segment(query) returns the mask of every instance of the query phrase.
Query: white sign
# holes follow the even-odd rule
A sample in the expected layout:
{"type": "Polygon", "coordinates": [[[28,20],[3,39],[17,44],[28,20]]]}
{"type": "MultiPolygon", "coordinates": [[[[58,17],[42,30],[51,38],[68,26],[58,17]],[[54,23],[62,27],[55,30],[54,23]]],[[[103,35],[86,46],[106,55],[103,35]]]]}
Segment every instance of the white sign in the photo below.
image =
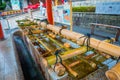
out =
{"type": "Polygon", "coordinates": [[[54,17],[54,22],[62,23],[65,24],[70,25],[70,5],[68,4],[64,4],[66,5],[55,6],[53,9],[53,17],[54,15],[53,19],[54,17]]]}
{"type": "Polygon", "coordinates": [[[20,4],[19,0],[11,0],[12,8],[14,10],[20,10],[20,4]]]}
{"type": "Polygon", "coordinates": [[[72,6],[74,7],[87,6],[95,6],[96,2],[99,2],[95,0],[93,1],[89,0],[87,1],[78,1],[72,2],[72,6]]]}
{"type": "Polygon", "coordinates": [[[118,14],[116,15],[120,14],[120,2],[105,2],[103,3],[97,3],[96,6],[96,13],[101,14],[118,14]]]}

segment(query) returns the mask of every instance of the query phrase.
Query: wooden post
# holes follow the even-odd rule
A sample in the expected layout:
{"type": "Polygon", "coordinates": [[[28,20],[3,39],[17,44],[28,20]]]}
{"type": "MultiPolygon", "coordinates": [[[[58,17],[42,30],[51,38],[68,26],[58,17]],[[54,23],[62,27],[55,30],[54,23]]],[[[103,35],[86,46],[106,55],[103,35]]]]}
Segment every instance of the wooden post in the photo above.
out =
{"type": "Polygon", "coordinates": [[[73,29],[73,25],[72,16],[72,1],[71,0],[69,1],[70,5],[70,31],[74,30],[73,29]]]}
{"type": "Polygon", "coordinates": [[[59,5],[58,4],[58,0],[55,0],[55,6],[59,5]]]}
{"type": "Polygon", "coordinates": [[[47,17],[49,24],[53,24],[52,25],[54,24],[53,20],[52,7],[52,0],[46,0],[46,4],[47,12],[47,17]]]}
{"type": "Polygon", "coordinates": [[[92,23],[91,28],[91,34],[94,35],[94,27],[95,27],[92,23]]]}
{"type": "Polygon", "coordinates": [[[118,41],[120,34],[120,29],[118,29],[115,37],[115,41],[118,41]]]}
{"type": "Polygon", "coordinates": [[[29,16],[32,20],[33,18],[32,11],[29,7],[28,12],[29,16]]]}
{"type": "Polygon", "coordinates": [[[4,36],[2,26],[0,21],[0,39],[4,39],[4,36]]]}

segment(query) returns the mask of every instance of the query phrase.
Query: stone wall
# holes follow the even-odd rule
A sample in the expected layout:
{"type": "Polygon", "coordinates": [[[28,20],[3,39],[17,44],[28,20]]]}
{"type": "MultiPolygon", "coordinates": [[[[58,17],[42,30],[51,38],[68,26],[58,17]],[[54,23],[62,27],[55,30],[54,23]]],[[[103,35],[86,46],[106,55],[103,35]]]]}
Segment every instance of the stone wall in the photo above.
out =
{"type": "MultiPolygon", "coordinates": [[[[109,25],[120,26],[120,15],[111,15],[101,14],[97,14],[89,12],[83,13],[85,12],[74,12],[73,15],[73,25],[77,26],[82,27],[90,28],[90,24],[88,23],[96,23],[105,24],[109,25]]],[[[115,33],[116,31],[113,30],[113,28],[108,28],[98,27],[98,29],[101,29],[113,32],[115,33]]]]}

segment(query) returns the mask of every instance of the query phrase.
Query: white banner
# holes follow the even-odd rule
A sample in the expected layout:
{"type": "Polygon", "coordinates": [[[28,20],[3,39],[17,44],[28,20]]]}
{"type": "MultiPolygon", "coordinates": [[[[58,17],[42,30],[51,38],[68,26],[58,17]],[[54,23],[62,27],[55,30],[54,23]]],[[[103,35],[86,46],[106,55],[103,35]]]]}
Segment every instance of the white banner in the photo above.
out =
{"type": "Polygon", "coordinates": [[[118,14],[116,15],[120,14],[120,2],[105,2],[103,3],[97,3],[96,6],[96,13],[101,14],[118,14]]]}
{"type": "Polygon", "coordinates": [[[55,6],[53,9],[53,14],[54,22],[62,23],[65,24],[70,25],[70,5],[68,4],[64,4],[66,5],[55,6]]]}
{"type": "Polygon", "coordinates": [[[11,0],[12,8],[14,10],[20,10],[20,4],[19,0],[11,0]]]}

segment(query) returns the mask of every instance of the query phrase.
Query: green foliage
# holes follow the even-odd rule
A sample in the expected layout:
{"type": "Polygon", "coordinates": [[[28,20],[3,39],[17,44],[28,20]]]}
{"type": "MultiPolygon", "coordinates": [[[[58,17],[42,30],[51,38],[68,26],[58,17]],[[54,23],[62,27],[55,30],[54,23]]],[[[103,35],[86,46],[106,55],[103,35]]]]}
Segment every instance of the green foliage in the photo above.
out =
{"type": "Polygon", "coordinates": [[[21,20],[17,20],[16,22],[18,23],[18,26],[23,27],[34,25],[37,25],[37,23],[35,23],[29,20],[25,19],[21,20]]]}
{"type": "Polygon", "coordinates": [[[95,12],[95,7],[93,6],[81,6],[79,7],[73,7],[72,10],[74,12],[95,12]]]}
{"type": "Polygon", "coordinates": [[[6,6],[6,3],[2,3],[0,6],[0,10],[4,10],[6,6]]]}
{"type": "Polygon", "coordinates": [[[3,0],[6,2],[10,2],[10,0],[3,0]]]}
{"type": "Polygon", "coordinates": [[[21,27],[30,26],[30,24],[28,24],[20,23],[20,24],[17,25],[21,27]]]}
{"type": "Polygon", "coordinates": [[[18,20],[15,22],[24,22],[29,21],[31,20],[24,19],[22,20],[18,20]]]}

